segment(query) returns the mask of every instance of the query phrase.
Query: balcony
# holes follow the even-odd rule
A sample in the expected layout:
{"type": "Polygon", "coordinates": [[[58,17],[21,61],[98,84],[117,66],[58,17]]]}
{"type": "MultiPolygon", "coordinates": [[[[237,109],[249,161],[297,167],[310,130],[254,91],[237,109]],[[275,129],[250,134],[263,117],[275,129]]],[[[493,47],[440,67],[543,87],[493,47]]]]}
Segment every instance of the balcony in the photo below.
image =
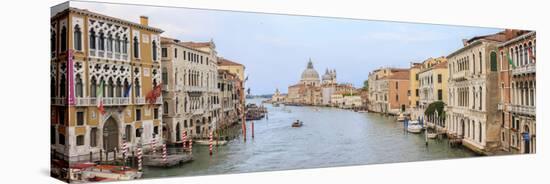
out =
{"type": "MultiPolygon", "coordinates": [[[[127,97],[103,97],[102,100],[104,106],[114,106],[129,105],[129,98],[127,97]]],[[[76,106],[96,106],[98,103],[98,98],[94,97],[86,97],[82,98],[77,98],[76,101],[76,106]]]]}
{"type": "MultiPolygon", "coordinates": [[[[146,97],[135,97],[133,102],[135,102],[132,104],[138,105],[142,105],[147,104],[147,102],[145,98],[146,97]]],[[[156,100],[155,104],[162,104],[162,97],[158,97],[156,100]]]]}
{"type": "Polygon", "coordinates": [[[462,71],[456,72],[452,74],[452,79],[455,80],[465,80],[469,78],[470,76],[470,71],[468,70],[464,70],[462,71]]]}
{"type": "Polygon", "coordinates": [[[536,116],[536,110],[535,106],[516,105],[515,105],[511,105],[510,108],[511,112],[517,113],[519,114],[523,114],[527,115],[536,116]]]}
{"type": "Polygon", "coordinates": [[[98,50],[98,57],[102,57],[101,58],[105,57],[105,52],[102,50],[98,50]]]}
{"type": "Polygon", "coordinates": [[[64,97],[52,97],[51,100],[51,105],[66,105],[67,103],[67,99],[64,97]]]}
{"type": "Polygon", "coordinates": [[[532,74],[536,73],[536,64],[534,63],[529,63],[529,64],[521,66],[518,67],[512,70],[512,75],[532,74]]]}
{"type": "Polygon", "coordinates": [[[94,49],[90,49],[89,52],[89,56],[94,57],[96,56],[96,50],[94,49]]]}

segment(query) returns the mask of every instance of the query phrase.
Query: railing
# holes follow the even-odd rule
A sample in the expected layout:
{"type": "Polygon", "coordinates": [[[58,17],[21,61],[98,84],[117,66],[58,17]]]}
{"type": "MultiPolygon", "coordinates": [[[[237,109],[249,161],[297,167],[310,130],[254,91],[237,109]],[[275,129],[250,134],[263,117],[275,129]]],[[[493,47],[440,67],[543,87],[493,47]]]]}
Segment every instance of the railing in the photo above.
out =
{"type": "Polygon", "coordinates": [[[96,55],[96,50],[94,49],[90,49],[89,54],[90,56],[95,57],[96,55]]]}
{"type": "Polygon", "coordinates": [[[518,67],[512,70],[512,75],[516,75],[527,74],[536,73],[536,64],[534,63],[529,63],[529,64],[521,66],[518,67]]]}
{"type": "MultiPolygon", "coordinates": [[[[125,105],[129,105],[129,98],[127,97],[103,97],[102,100],[104,106],[110,106],[125,105]]],[[[76,106],[93,106],[98,104],[98,98],[94,97],[86,97],[82,98],[77,98],[76,101],[76,106]]]]}
{"type": "Polygon", "coordinates": [[[121,54],[122,60],[126,61],[128,59],[128,55],[126,54],[121,54]]]}
{"type": "Polygon", "coordinates": [[[106,52],[106,57],[108,58],[112,58],[113,57],[113,53],[109,51],[106,52]]]}
{"type": "Polygon", "coordinates": [[[466,79],[470,76],[470,71],[468,70],[464,70],[462,71],[456,72],[452,74],[452,78],[453,80],[466,79]]]}
{"type": "Polygon", "coordinates": [[[531,115],[535,116],[536,114],[536,110],[535,106],[516,105],[510,105],[511,111],[516,113],[523,114],[531,115]]]}
{"type": "Polygon", "coordinates": [[[66,97],[52,97],[51,100],[51,104],[54,105],[65,105],[67,104],[67,100],[66,97]]]}
{"type": "Polygon", "coordinates": [[[121,58],[119,53],[115,52],[115,54],[114,55],[116,60],[120,60],[120,58],[121,58]]]}
{"type": "MultiPolygon", "coordinates": [[[[133,101],[133,104],[140,105],[146,104],[148,103],[146,99],[144,98],[146,97],[135,97],[133,101]]],[[[155,104],[162,104],[162,98],[161,96],[157,98],[155,102],[155,104]]]]}
{"type": "Polygon", "coordinates": [[[101,50],[98,50],[98,57],[104,57],[105,56],[105,52],[101,50]]]}

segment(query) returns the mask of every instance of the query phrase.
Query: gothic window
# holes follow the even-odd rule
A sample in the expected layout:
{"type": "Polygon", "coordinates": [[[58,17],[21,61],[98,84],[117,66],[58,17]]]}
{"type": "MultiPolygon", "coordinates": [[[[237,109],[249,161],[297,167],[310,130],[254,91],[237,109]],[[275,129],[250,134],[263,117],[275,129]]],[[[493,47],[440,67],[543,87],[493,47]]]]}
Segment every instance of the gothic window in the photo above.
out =
{"type": "Polygon", "coordinates": [[[80,51],[82,50],[82,36],[81,38],[82,34],[81,29],[79,25],[76,25],[74,28],[74,49],[80,51]]]}
{"type": "Polygon", "coordinates": [[[95,77],[92,77],[91,81],[90,82],[90,96],[92,97],[96,97],[97,83],[95,77]]]}
{"type": "Polygon", "coordinates": [[[491,71],[497,71],[497,56],[496,52],[491,52],[490,58],[491,66],[491,71]]]}
{"type": "Polygon", "coordinates": [[[478,126],[479,124],[479,133],[478,140],[481,144],[482,140],[482,130],[483,130],[481,122],[479,122],[478,126]]]}
{"type": "Polygon", "coordinates": [[[66,87],[66,79],[65,75],[63,75],[61,76],[60,85],[60,92],[59,90],[60,97],[65,97],[66,87]]]}
{"type": "Polygon", "coordinates": [[[153,57],[153,61],[157,61],[157,44],[155,40],[153,40],[152,43],[152,50],[153,48],[152,53],[153,57]]]}
{"type": "Polygon", "coordinates": [[[116,97],[122,97],[123,95],[122,83],[120,79],[121,78],[117,79],[116,84],[116,91],[115,93],[116,97]]]}
{"type": "Polygon", "coordinates": [[[60,51],[62,52],[66,51],[67,39],[67,31],[65,26],[63,26],[61,30],[60,41],[60,51]]]}
{"type": "Polygon", "coordinates": [[[124,35],[122,49],[122,53],[127,54],[128,42],[128,38],[125,36],[124,35]]]}
{"type": "Polygon", "coordinates": [[[128,93],[130,89],[127,88],[129,88],[129,84],[127,79],[125,79],[124,82],[124,89],[123,87],[124,95],[123,93],[124,96],[122,97],[129,97],[129,94],[125,94],[127,93],[126,89],[127,91],[128,89],[128,93]]]}
{"type": "Polygon", "coordinates": [[[519,49],[516,45],[515,50],[515,60],[516,66],[519,66],[520,65],[519,58],[519,49]]]}
{"type": "Polygon", "coordinates": [[[525,44],[523,45],[524,49],[524,60],[523,58],[524,64],[528,64],[529,62],[529,58],[528,54],[529,56],[528,50],[531,49],[527,47],[527,44],[525,44]]]}
{"type": "Polygon", "coordinates": [[[82,79],[80,75],[81,74],[77,74],[76,76],[76,80],[75,89],[76,97],[83,97],[83,84],[82,79]]]}
{"type": "Polygon", "coordinates": [[[50,44],[51,42],[51,47],[52,57],[54,52],[55,52],[56,46],[56,33],[52,31],[51,33],[50,44]]]}
{"type": "Polygon", "coordinates": [[[114,90],[114,83],[112,78],[109,78],[108,83],[108,95],[106,96],[111,97],[113,97],[114,92],[113,88],[114,90]]]}
{"type": "Polygon", "coordinates": [[[139,42],[137,37],[138,36],[134,37],[133,42],[133,52],[134,58],[139,58],[139,42]]]}
{"type": "Polygon", "coordinates": [[[109,52],[113,51],[113,43],[112,45],[113,41],[112,36],[109,32],[109,34],[107,34],[107,40],[106,44],[107,46],[107,51],[111,51],[109,52]]]}
{"type": "Polygon", "coordinates": [[[105,50],[105,37],[103,32],[101,32],[99,33],[98,46],[98,50],[103,50],[101,51],[105,50]]]}
{"type": "Polygon", "coordinates": [[[116,37],[115,42],[115,44],[114,49],[115,47],[115,52],[120,53],[121,51],[120,46],[121,48],[121,42],[120,38],[118,34],[115,34],[115,39],[116,37]]]}
{"type": "Polygon", "coordinates": [[[140,85],[139,80],[140,79],[136,78],[134,83],[136,84],[134,84],[135,88],[135,96],[138,97],[140,96],[140,85]]]}
{"type": "Polygon", "coordinates": [[[51,84],[50,89],[51,97],[55,97],[56,95],[56,82],[54,77],[51,77],[51,81],[50,86],[51,84]]]}
{"type": "Polygon", "coordinates": [[[483,53],[479,52],[479,57],[480,69],[479,73],[482,74],[483,72],[483,65],[482,54],[483,53]]]}
{"type": "Polygon", "coordinates": [[[479,96],[480,94],[479,99],[479,110],[482,110],[483,102],[483,94],[482,87],[479,87],[479,96]]]}
{"type": "Polygon", "coordinates": [[[89,45],[90,49],[96,49],[96,34],[94,30],[95,29],[91,29],[90,31],[89,42],[90,42],[89,45]]]}

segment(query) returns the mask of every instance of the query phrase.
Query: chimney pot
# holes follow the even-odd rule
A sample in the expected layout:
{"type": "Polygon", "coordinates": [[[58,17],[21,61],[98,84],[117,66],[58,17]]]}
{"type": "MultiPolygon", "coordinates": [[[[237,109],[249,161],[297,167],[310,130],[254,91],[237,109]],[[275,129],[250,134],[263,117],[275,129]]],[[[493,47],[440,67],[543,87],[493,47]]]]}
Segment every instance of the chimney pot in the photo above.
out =
{"type": "Polygon", "coordinates": [[[140,24],[144,26],[148,26],[148,17],[146,16],[140,16],[140,24]]]}

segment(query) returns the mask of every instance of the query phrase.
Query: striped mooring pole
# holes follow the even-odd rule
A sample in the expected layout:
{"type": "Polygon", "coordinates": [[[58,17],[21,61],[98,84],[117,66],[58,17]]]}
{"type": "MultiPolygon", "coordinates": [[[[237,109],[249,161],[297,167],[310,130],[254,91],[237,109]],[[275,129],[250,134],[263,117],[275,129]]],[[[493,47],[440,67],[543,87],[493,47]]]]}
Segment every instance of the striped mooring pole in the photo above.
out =
{"type": "Polygon", "coordinates": [[[192,153],[192,150],[193,142],[192,138],[190,138],[189,143],[189,152],[192,153]]]}
{"type": "Polygon", "coordinates": [[[210,132],[209,139],[209,154],[211,155],[213,154],[212,150],[213,152],[213,134],[214,133],[210,132]]]}
{"type": "Polygon", "coordinates": [[[152,154],[155,155],[156,153],[156,139],[153,139],[152,142],[152,154]]]}
{"type": "Polygon", "coordinates": [[[123,141],[121,150],[122,152],[123,158],[123,162],[125,166],[126,163],[128,151],[128,149],[127,142],[125,141],[123,141]]]}
{"type": "Polygon", "coordinates": [[[187,141],[187,133],[185,130],[182,135],[182,144],[183,150],[185,150],[187,141]]]}
{"type": "Polygon", "coordinates": [[[142,171],[142,149],[143,148],[139,147],[137,149],[138,168],[139,169],[137,170],[142,171]]]}
{"type": "Polygon", "coordinates": [[[163,146],[162,149],[163,150],[162,154],[162,158],[165,164],[167,161],[167,151],[166,144],[161,145],[163,146]]]}

